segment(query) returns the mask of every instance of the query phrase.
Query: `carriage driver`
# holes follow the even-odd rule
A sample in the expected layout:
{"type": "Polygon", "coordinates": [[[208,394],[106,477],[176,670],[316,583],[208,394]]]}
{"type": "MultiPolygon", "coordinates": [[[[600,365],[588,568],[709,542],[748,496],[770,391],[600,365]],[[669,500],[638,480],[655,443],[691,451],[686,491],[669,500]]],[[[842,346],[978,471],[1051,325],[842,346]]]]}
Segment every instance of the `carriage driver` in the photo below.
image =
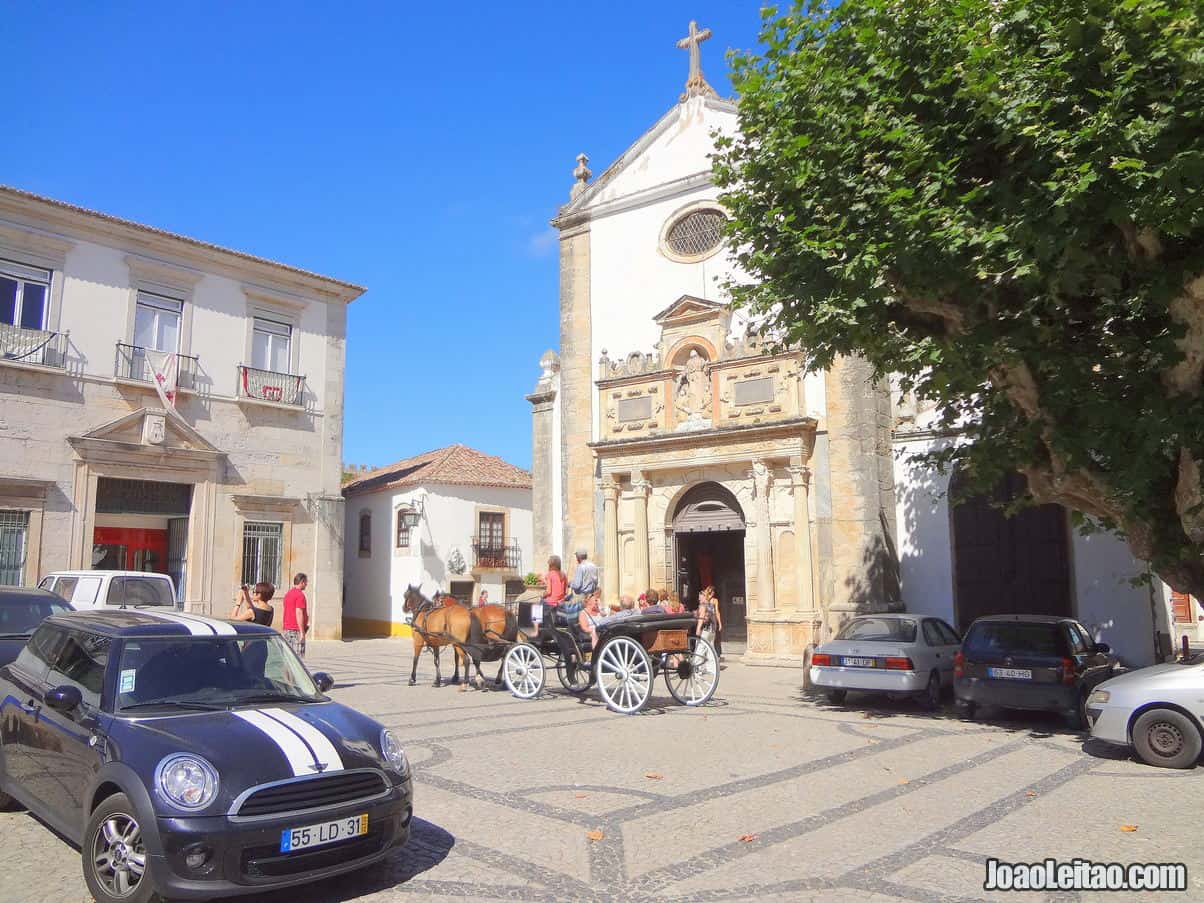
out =
{"type": "Polygon", "coordinates": [[[575,554],[577,564],[572,581],[569,585],[571,595],[560,608],[567,615],[579,612],[585,600],[592,594],[598,590],[598,568],[594,563],[588,560],[588,552],[583,548],[578,548],[575,554]]]}

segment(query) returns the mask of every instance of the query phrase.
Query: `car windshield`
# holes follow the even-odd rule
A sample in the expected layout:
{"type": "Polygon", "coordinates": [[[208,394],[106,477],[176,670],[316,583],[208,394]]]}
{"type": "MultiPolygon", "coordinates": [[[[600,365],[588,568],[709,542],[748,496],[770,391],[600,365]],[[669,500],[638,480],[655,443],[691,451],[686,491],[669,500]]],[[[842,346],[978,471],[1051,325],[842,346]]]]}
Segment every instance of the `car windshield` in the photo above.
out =
{"type": "Polygon", "coordinates": [[[116,576],[112,578],[106,599],[107,605],[136,607],[145,606],[164,606],[175,607],[175,602],[169,581],[163,578],[130,576],[116,576]]]}
{"type": "Polygon", "coordinates": [[[55,601],[41,598],[7,601],[0,603],[0,636],[9,637],[29,637],[40,623],[50,615],[64,613],[72,610],[69,606],[55,601]]]}
{"type": "Polygon", "coordinates": [[[973,625],[965,640],[963,646],[965,654],[1023,654],[1059,657],[1064,654],[1057,624],[1002,622],[988,622],[973,625]]]}
{"type": "Polygon", "coordinates": [[[118,677],[117,710],[173,705],[194,708],[222,708],[247,703],[277,701],[315,701],[322,698],[312,679],[281,636],[128,639],[123,646],[118,677]]]}
{"type": "Polygon", "coordinates": [[[835,639],[842,640],[853,640],[871,642],[913,643],[916,638],[917,626],[914,620],[899,618],[861,617],[851,621],[842,628],[835,639]]]}

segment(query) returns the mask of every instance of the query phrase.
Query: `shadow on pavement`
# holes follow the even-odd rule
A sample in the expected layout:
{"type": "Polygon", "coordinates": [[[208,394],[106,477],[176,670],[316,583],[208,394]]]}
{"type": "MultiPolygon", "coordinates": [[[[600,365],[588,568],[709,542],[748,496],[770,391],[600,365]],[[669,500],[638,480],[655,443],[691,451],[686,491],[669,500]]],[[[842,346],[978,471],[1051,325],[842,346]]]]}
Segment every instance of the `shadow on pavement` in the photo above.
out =
{"type": "Polygon", "coordinates": [[[897,718],[915,720],[956,721],[979,724],[1012,733],[1026,732],[1031,738],[1042,739],[1057,736],[1079,736],[1086,739],[1087,732],[1069,727],[1064,716],[1060,713],[1013,710],[983,706],[972,720],[946,696],[940,709],[928,711],[918,701],[906,698],[896,699],[880,694],[850,691],[844,704],[836,704],[827,700],[822,692],[801,689],[792,697],[797,701],[823,710],[861,714],[865,719],[882,720],[897,718]]]}
{"type": "Polygon", "coordinates": [[[317,903],[323,901],[348,901],[387,890],[409,881],[441,864],[456,843],[455,838],[449,832],[416,816],[413,821],[410,839],[405,846],[394,850],[382,862],[362,870],[335,877],[298,888],[292,888],[242,899],[264,903],[317,903]]]}
{"type": "Polygon", "coordinates": [[[1127,748],[1103,742],[1094,738],[1088,738],[1083,743],[1081,747],[1082,752],[1094,758],[1118,761],[1135,761],[1135,759],[1127,748]]]}

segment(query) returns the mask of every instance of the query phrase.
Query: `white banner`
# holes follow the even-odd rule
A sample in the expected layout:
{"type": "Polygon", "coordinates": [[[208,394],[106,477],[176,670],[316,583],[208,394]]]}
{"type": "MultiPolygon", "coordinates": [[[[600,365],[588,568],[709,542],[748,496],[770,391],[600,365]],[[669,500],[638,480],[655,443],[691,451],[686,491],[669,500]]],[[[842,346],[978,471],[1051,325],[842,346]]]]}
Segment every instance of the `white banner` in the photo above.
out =
{"type": "Polygon", "coordinates": [[[147,349],[145,353],[147,364],[150,369],[155,387],[165,407],[174,409],[177,387],[179,364],[178,354],[147,349]]]}

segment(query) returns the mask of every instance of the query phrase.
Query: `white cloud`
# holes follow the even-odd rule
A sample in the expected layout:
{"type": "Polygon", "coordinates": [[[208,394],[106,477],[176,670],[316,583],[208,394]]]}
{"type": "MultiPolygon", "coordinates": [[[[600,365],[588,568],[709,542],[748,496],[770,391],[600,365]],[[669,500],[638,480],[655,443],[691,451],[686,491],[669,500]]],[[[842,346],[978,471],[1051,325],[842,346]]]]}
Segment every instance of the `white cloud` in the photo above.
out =
{"type": "Polygon", "coordinates": [[[530,256],[539,258],[547,256],[554,251],[558,242],[559,232],[550,226],[531,236],[527,239],[527,251],[530,256]]]}

